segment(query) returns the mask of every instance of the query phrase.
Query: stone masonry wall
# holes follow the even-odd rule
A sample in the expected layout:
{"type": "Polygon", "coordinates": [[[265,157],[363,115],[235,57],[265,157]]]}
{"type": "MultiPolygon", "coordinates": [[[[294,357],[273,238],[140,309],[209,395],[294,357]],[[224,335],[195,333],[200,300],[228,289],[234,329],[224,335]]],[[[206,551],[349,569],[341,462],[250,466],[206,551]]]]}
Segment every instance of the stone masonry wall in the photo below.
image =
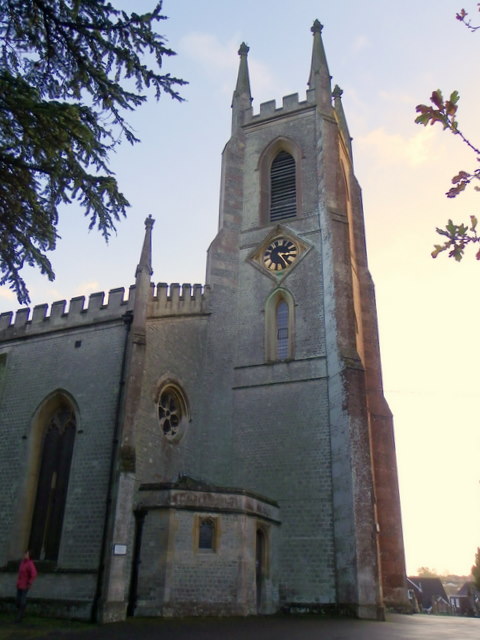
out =
{"type": "Polygon", "coordinates": [[[11,595],[13,577],[6,569],[7,563],[18,559],[28,543],[30,514],[26,512],[28,478],[35,455],[33,448],[32,418],[45,399],[58,390],[71,399],[77,415],[77,426],[57,569],[67,573],[71,570],[79,572],[74,583],[66,579],[51,579],[46,575],[40,578],[42,598],[70,598],[91,599],[98,566],[115,417],[119,395],[121,367],[126,331],[124,321],[120,320],[55,331],[35,333],[0,343],[0,352],[5,358],[4,374],[0,400],[1,445],[0,450],[0,564],[0,596],[11,595]]]}
{"type": "Polygon", "coordinates": [[[319,201],[315,143],[317,135],[314,108],[294,95],[285,98],[281,109],[276,109],[274,103],[267,103],[246,127],[246,140],[242,231],[239,252],[239,283],[236,302],[235,374],[233,392],[233,483],[261,493],[279,502],[282,521],[278,545],[280,598],[282,604],[316,605],[336,602],[336,583],[333,528],[329,404],[327,384],[328,369],[325,346],[321,235],[318,211],[319,201]],[[297,187],[301,208],[296,217],[271,224],[262,218],[261,181],[262,154],[280,138],[300,149],[297,187]],[[293,359],[285,362],[266,362],[265,344],[266,302],[277,287],[285,288],[294,299],[293,359]],[[285,273],[274,277],[251,263],[250,257],[275,228],[281,233],[296,237],[306,247],[293,267],[285,273]]]}
{"type": "Polygon", "coordinates": [[[257,528],[261,528],[266,537],[266,547],[262,575],[262,589],[264,603],[259,610],[263,613],[273,613],[278,607],[278,595],[274,587],[275,582],[276,562],[273,556],[276,546],[274,538],[278,524],[278,509],[275,504],[263,502],[260,498],[247,495],[241,491],[230,493],[214,489],[198,491],[161,490],[144,486],[140,492],[142,507],[146,512],[142,544],[137,607],[140,615],[160,614],[165,616],[198,615],[245,615],[257,613],[256,553],[255,549],[257,528]],[[199,522],[201,518],[211,518],[216,523],[213,549],[200,549],[198,541],[199,522]]]}

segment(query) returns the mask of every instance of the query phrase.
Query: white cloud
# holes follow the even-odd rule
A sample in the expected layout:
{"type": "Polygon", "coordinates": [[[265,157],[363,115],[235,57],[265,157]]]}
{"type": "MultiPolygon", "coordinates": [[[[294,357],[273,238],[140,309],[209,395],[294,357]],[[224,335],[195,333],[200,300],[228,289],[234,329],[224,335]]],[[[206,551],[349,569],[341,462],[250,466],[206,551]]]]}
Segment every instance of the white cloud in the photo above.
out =
{"type": "Polygon", "coordinates": [[[276,79],[268,67],[264,64],[252,58],[249,62],[250,77],[253,79],[252,88],[252,92],[255,98],[257,104],[264,101],[272,99],[272,96],[278,95],[279,88],[283,97],[286,91],[282,91],[282,87],[278,85],[276,79]]]}
{"type": "Polygon", "coordinates": [[[401,93],[397,91],[388,91],[381,89],[378,93],[379,97],[384,101],[391,103],[398,104],[405,104],[409,106],[414,114],[414,108],[419,102],[419,98],[413,96],[409,93],[405,92],[401,93]]]}
{"type": "Polygon", "coordinates": [[[354,53],[357,53],[361,51],[370,47],[370,40],[366,36],[361,34],[356,37],[353,41],[352,45],[352,49],[354,53]]]}
{"type": "Polygon", "coordinates": [[[222,43],[215,37],[206,33],[192,33],[183,37],[180,42],[180,50],[201,65],[207,70],[214,72],[229,70],[235,67],[236,61],[236,52],[238,48],[238,44],[232,39],[226,43],[222,43]]]}
{"type": "Polygon", "coordinates": [[[91,293],[96,293],[103,290],[102,289],[98,281],[92,281],[86,282],[81,283],[76,287],[75,291],[75,295],[78,296],[83,295],[87,296],[91,293]]]}
{"type": "MultiPolygon", "coordinates": [[[[234,80],[239,63],[238,51],[241,40],[240,35],[235,35],[227,42],[221,42],[218,38],[207,33],[194,32],[184,36],[180,42],[180,49],[182,53],[201,66],[206,73],[216,78],[222,84],[222,92],[232,93],[234,88],[234,80]]],[[[249,54],[248,62],[250,77],[252,84],[252,91],[257,102],[269,99],[274,95],[278,89],[276,80],[268,66],[257,60],[249,54]]]]}
{"type": "Polygon", "coordinates": [[[438,139],[436,133],[431,127],[419,129],[413,136],[405,137],[398,134],[390,134],[383,128],[378,128],[356,139],[357,143],[370,151],[377,161],[382,163],[407,165],[410,167],[417,167],[431,161],[433,150],[434,142],[438,139]]]}
{"type": "Polygon", "coordinates": [[[0,287],[0,298],[13,301],[15,298],[13,291],[6,287],[0,287]]]}

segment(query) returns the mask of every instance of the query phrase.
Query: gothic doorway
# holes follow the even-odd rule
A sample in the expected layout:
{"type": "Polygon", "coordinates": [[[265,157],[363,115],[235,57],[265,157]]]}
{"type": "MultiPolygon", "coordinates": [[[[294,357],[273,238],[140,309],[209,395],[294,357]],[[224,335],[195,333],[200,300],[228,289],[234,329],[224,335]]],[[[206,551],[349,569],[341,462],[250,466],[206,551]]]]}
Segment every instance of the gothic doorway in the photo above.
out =
{"type": "Polygon", "coordinates": [[[143,529],[145,518],[147,512],[142,509],[138,509],[134,512],[135,518],[135,526],[134,543],[132,557],[132,567],[128,601],[127,612],[127,616],[134,616],[137,603],[138,587],[138,583],[141,560],[141,549],[143,529]]]}
{"type": "Polygon", "coordinates": [[[258,528],[256,532],[256,601],[257,613],[261,613],[264,595],[265,554],[265,534],[262,529],[258,528]]]}

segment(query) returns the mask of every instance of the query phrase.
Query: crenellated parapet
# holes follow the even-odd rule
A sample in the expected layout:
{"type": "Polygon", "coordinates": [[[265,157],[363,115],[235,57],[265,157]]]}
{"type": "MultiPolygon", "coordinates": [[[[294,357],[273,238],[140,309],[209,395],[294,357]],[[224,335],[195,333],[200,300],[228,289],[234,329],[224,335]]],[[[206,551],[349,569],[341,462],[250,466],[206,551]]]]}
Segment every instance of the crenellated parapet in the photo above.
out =
{"type": "Polygon", "coordinates": [[[149,311],[149,317],[158,317],[184,315],[196,315],[209,313],[210,286],[206,285],[184,283],[186,284],[173,283],[169,285],[166,283],[159,283],[154,292],[149,311]]]}
{"type": "Polygon", "coordinates": [[[134,294],[135,287],[131,286],[126,295],[123,287],[110,290],[107,299],[104,292],[93,293],[87,298],[89,303],[85,304],[85,296],[74,297],[69,302],[67,309],[67,300],[56,301],[50,305],[44,304],[35,306],[31,312],[30,308],[19,309],[16,313],[8,312],[0,314],[0,341],[15,339],[55,331],[85,326],[119,319],[128,311],[133,310],[134,294]]]}
{"type": "Polygon", "coordinates": [[[246,124],[254,124],[274,117],[277,118],[283,116],[287,117],[294,113],[296,114],[300,111],[314,108],[315,104],[315,99],[312,91],[307,91],[307,98],[300,101],[298,92],[283,97],[281,106],[277,106],[276,100],[271,100],[260,104],[260,109],[258,113],[252,115],[246,119],[246,124]]]}
{"type": "MultiPolygon", "coordinates": [[[[107,297],[104,292],[93,293],[89,296],[86,304],[86,296],[73,297],[68,304],[66,300],[57,301],[51,304],[39,304],[32,309],[23,307],[16,312],[0,313],[0,342],[56,331],[81,327],[111,321],[120,320],[125,313],[134,311],[135,288],[133,284],[126,293],[123,287],[110,290],[107,297]]],[[[208,314],[210,287],[197,284],[159,283],[156,287],[152,282],[148,313],[149,317],[208,314]]]]}

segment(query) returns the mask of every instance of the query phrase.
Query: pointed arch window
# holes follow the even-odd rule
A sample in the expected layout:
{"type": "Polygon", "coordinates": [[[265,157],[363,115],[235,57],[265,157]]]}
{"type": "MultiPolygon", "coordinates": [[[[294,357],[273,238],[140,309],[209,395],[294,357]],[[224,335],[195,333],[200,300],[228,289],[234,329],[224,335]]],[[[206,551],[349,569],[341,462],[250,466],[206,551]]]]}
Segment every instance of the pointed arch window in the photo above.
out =
{"type": "Polygon", "coordinates": [[[273,222],[296,216],[296,205],[297,201],[296,186],[296,169],[295,160],[291,154],[282,150],[277,154],[272,163],[270,173],[270,221],[273,222]]]}
{"type": "Polygon", "coordinates": [[[283,361],[292,359],[294,356],[294,303],[293,298],[288,291],[282,289],[273,294],[266,303],[265,323],[266,321],[265,331],[266,361],[283,361]]]}
{"type": "Polygon", "coordinates": [[[218,517],[206,516],[207,517],[196,515],[194,523],[194,538],[198,551],[203,552],[216,552],[219,547],[219,540],[220,530],[218,517]]]}
{"type": "Polygon", "coordinates": [[[68,485],[76,428],[76,421],[73,409],[66,404],[62,404],[52,412],[47,420],[42,443],[40,467],[30,535],[29,547],[33,558],[54,561],[58,558],[68,485]]]}
{"type": "Polygon", "coordinates": [[[201,519],[199,526],[199,544],[198,542],[199,549],[203,549],[214,550],[214,544],[215,524],[213,518],[207,518],[205,519],[201,519]]]}

